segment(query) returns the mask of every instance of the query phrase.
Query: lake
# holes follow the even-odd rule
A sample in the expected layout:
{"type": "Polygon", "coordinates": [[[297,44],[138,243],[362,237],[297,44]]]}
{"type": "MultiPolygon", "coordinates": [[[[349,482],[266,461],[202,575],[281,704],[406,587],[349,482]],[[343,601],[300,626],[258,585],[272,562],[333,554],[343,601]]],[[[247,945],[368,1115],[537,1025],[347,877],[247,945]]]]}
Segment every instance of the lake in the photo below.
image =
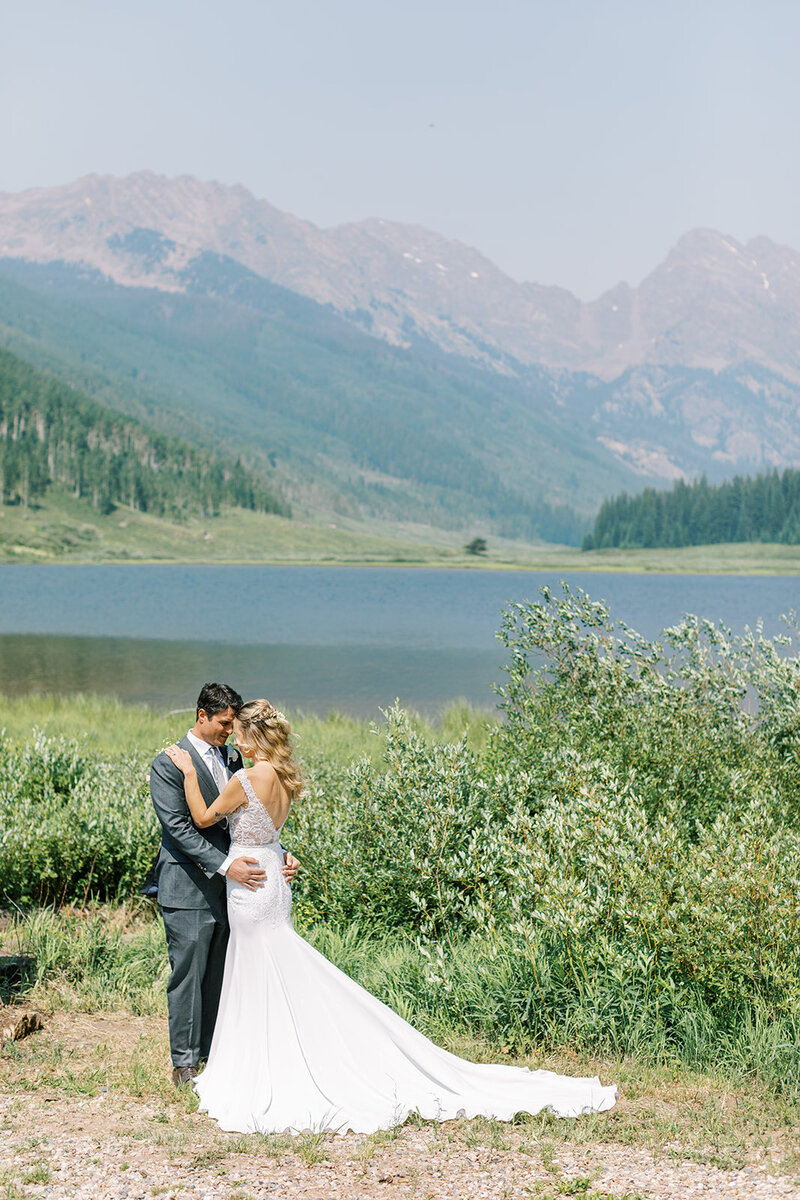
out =
{"type": "MultiPolygon", "coordinates": [[[[323,713],[331,708],[374,717],[397,697],[405,705],[431,714],[458,696],[485,707],[495,703],[490,684],[501,680],[504,651],[494,638],[504,606],[511,600],[536,599],[541,585],[558,586],[554,573],[429,568],[230,566],[99,566],[1,565],[0,572],[0,686],[5,694],[97,692],[168,709],[190,707],[203,681],[213,678],[231,683],[246,696],[265,695],[281,706],[323,713]]],[[[649,637],[693,611],[739,630],[763,617],[767,634],[778,632],[780,614],[800,606],[800,580],[790,576],[633,575],[570,572],[563,578],[611,605],[612,613],[649,637]]]]}

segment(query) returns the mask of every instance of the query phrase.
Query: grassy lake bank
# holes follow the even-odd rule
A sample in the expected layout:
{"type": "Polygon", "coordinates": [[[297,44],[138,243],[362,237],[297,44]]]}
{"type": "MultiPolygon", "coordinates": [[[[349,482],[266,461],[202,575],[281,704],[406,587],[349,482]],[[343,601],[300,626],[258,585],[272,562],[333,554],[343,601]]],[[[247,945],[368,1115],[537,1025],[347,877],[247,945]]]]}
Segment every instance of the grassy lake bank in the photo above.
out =
{"type": "Polygon", "coordinates": [[[582,551],[578,548],[546,545],[536,546],[487,535],[488,555],[478,556],[465,553],[466,534],[423,527],[356,522],[331,515],[329,520],[293,519],[238,510],[224,510],[219,516],[171,521],[120,507],[105,516],[66,493],[47,498],[39,507],[0,507],[0,562],[97,564],[108,563],[243,565],[360,565],[467,567],[483,570],[524,569],[559,572],[580,571],[705,574],[800,574],[800,546],[744,543],[666,549],[582,551]]]}

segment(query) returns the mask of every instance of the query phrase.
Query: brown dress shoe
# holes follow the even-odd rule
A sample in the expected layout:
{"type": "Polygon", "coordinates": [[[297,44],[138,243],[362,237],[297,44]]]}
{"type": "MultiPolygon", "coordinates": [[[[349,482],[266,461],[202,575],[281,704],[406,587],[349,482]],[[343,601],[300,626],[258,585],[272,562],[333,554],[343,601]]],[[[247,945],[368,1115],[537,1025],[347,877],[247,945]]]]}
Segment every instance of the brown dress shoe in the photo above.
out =
{"type": "Polygon", "coordinates": [[[191,1086],[192,1082],[198,1073],[197,1068],[192,1066],[174,1067],[172,1074],[172,1080],[176,1087],[185,1086],[191,1086]]]}

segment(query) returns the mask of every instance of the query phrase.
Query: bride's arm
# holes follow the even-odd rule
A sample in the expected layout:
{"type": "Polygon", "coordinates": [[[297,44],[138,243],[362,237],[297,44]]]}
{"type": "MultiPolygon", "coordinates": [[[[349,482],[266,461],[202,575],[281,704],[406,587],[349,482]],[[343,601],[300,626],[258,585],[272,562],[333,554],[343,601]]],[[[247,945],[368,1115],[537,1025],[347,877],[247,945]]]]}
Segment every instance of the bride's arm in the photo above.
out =
{"type": "Polygon", "coordinates": [[[229,813],[239,808],[247,800],[238,778],[231,778],[215,801],[207,807],[201,793],[193,760],[189,752],[174,745],[166,748],[165,753],[177,765],[184,775],[184,788],[188,806],[195,825],[200,828],[207,828],[216,823],[229,813]]]}

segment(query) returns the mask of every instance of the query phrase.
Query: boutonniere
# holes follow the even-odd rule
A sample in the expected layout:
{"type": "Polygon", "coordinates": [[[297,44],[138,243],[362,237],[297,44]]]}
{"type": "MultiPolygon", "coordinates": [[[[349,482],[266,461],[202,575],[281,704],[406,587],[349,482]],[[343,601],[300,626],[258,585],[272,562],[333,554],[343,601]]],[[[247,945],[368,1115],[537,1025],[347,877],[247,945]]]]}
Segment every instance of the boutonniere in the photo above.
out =
{"type": "Polygon", "coordinates": [[[230,748],[228,755],[228,765],[232,766],[240,761],[240,756],[239,752],[234,748],[230,748]]]}

